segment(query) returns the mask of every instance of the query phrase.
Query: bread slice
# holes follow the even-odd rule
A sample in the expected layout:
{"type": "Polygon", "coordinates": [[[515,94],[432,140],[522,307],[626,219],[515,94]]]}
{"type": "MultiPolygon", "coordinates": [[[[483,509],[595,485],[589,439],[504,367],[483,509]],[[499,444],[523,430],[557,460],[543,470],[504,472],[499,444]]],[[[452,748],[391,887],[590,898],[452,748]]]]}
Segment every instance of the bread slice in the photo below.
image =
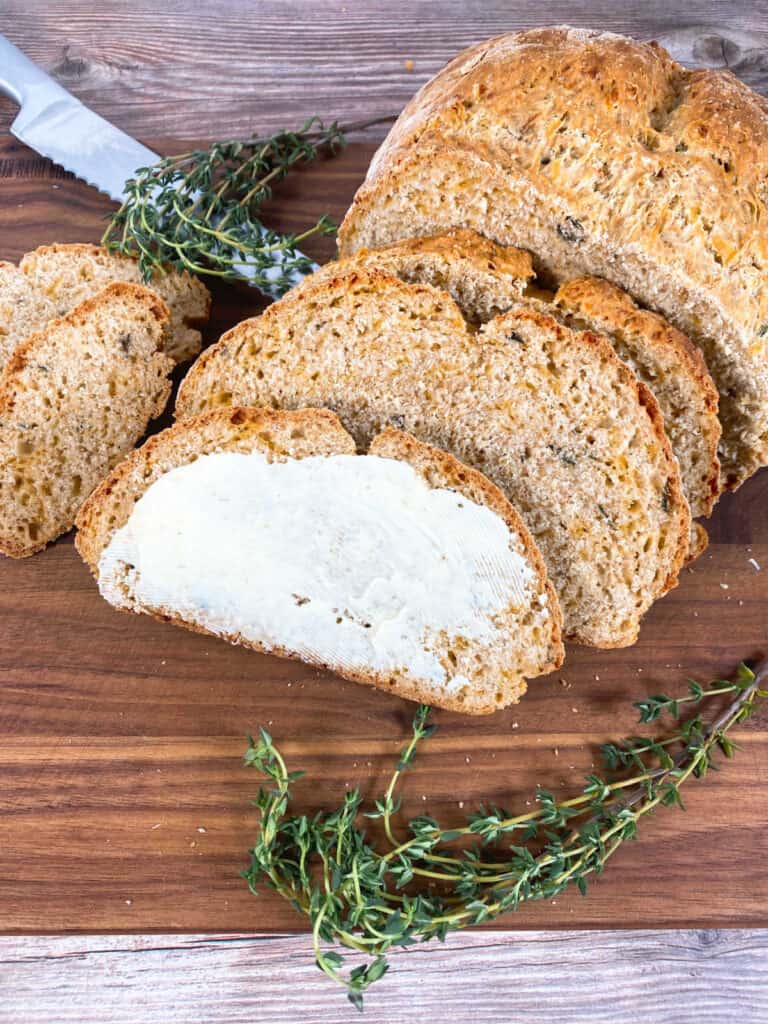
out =
{"type": "MultiPolygon", "coordinates": [[[[457,229],[438,235],[408,239],[374,250],[362,249],[353,257],[358,265],[377,267],[393,274],[406,282],[430,284],[448,291],[467,318],[477,325],[503,312],[522,299],[527,285],[535,275],[530,254],[520,249],[498,245],[473,231],[457,229]]],[[[334,264],[329,264],[329,275],[335,273],[334,264]]]]}
{"type": "Polygon", "coordinates": [[[717,453],[721,430],[718,414],[718,394],[700,352],[687,337],[657,314],[639,308],[626,293],[608,282],[597,278],[577,278],[560,286],[554,298],[554,305],[570,326],[597,331],[606,335],[619,355],[654,393],[663,414],[665,429],[681,468],[683,486],[693,516],[709,516],[720,492],[720,466],[717,453]]]}
{"type": "MultiPolygon", "coordinates": [[[[41,247],[23,256],[16,275],[0,270],[0,360],[7,359],[15,347],[31,333],[44,327],[49,320],[64,315],[112,282],[144,284],[137,261],[114,254],[102,247],[89,244],[56,244],[41,247]]],[[[149,286],[167,303],[171,318],[167,342],[169,355],[177,362],[189,361],[201,350],[201,336],[198,328],[208,320],[211,296],[200,280],[187,273],[168,269],[164,274],[155,273],[149,286]]]]}
{"type": "Polygon", "coordinates": [[[32,289],[25,275],[15,264],[8,262],[0,262],[0,370],[4,366],[18,344],[30,334],[38,330],[57,315],[55,304],[45,293],[32,289]]]}
{"type": "MultiPolygon", "coordinates": [[[[400,241],[380,249],[363,249],[353,257],[356,265],[382,268],[405,280],[433,284],[448,290],[469,320],[480,323],[524,300],[579,329],[590,329],[606,336],[621,358],[654,393],[663,415],[665,428],[681,468],[683,488],[694,516],[708,516],[719,494],[720,467],[717,452],[720,433],[717,392],[699,350],[685,336],[657,314],[639,309],[628,295],[606,281],[596,278],[578,278],[561,285],[556,295],[540,287],[534,279],[530,255],[518,249],[502,246],[467,230],[454,230],[445,235],[400,241]]],[[[701,550],[701,532],[697,535],[695,549],[701,550]]]]}
{"type": "Polygon", "coordinates": [[[572,331],[539,310],[520,305],[474,332],[448,294],[428,285],[406,284],[387,272],[340,263],[335,272],[308,279],[259,317],[239,324],[200,357],[182,383],[175,413],[181,419],[221,406],[249,404],[285,408],[322,406],[334,409],[360,445],[365,446],[388,422],[448,451],[486,474],[515,504],[538,543],[559,596],[568,638],[601,647],[623,646],[635,640],[643,611],[675,582],[686,551],[690,518],[678,472],[654,397],[599,334],[572,331]]]}
{"type": "Polygon", "coordinates": [[[40,550],[72,526],[78,508],[96,484],[143,435],[150,419],[162,412],[171,391],[168,376],[174,364],[163,350],[169,315],[164,302],[151,290],[135,284],[112,284],[62,318],[52,321],[17,347],[0,376],[0,551],[13,557],[25,557],[40,550]]]}
{"type": "Polygon", "coordinates": [[[142,612],[261,651],[304,660],[404,697],[471,714],[485,714],[518,700],[525,690],[525,679],[558,667],[563,656],[558,605],[539,554],[519,516],[495,486],[451,456],[394,429],[384,431],[361,456],[335,415],[323,410],[283,412],[237,408],[190,419],[153,438],[114,470],[79,512],[77,544],[107,600],[123,610],[142,612]],[[154,552],[173,549],[168,564],[154,552]]]}
{"type": "Polygon", "coordinates": [[[610,33],[558,27],[519,32],[482,42],[460,54],[413,98],[379,150],[339,232],[341,255],[459,227],[472,228],[495,241],[531,250],[537,271],[559,283],[585,274],[609,279],[647,308],[656,310],[700,347],[719,391],[723,434],[720,450],[725,484],[734,488],[768,461],[768,215],[765,168],[768,163],[768,102],[726,71],[686,70],[656,44],[642,44],[610,33]]]}

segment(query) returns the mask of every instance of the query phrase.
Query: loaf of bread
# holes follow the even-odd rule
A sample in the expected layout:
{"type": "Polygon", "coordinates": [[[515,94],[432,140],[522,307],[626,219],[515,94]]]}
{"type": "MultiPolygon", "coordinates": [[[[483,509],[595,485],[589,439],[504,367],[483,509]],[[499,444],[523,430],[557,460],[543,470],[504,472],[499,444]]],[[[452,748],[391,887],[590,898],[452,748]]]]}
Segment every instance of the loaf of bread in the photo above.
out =
{"type": "Polygon", "coordinates": [[[477,329],[466,323],[451,296],[433,286],[404,283],[388,272],[357,266],[354,261],[308,279],[259,317],[241,323],[200,356],[181,385],[176,412],[181,420],[224,405],[258,405],[277,408],[323,406],[333,409],[363,448],[387,424],[397,425],[485,473],[515,504],[539,545],[562,606],[567,637],[604,648],[633,643],[643,612],[674,583],[688,547],[689,511],[656,400],[599,334],[571,330],[540,311],[521,304],[477,329]]]}
{"type": "MultiPolygon", "coordinates": [[[[17,268],[10,264],[0,265],[0,368],[18,344],[30,334],[43,328],[49,320],[66,314],[112,282],[143,283],[137,261],[111,253],[102,247],[88,244],[56,244],[41,247],[25,255],[17,268]]],[[[154,275],[149,286],[167,303],[171,319],[167,340],[168,352],[176,362],[189,361],[201,350],[201,337],[199,329],[208,319],[211,298],[206,287],[193,275],[169,269],[164,273],[154,275]]]]}
{"type": "Polygon", "coordinates": [[[17,558],[34,554],[72,526],[79,506],[119,459],[144,435],[150,419],[161,413],[171,392],[168,377],[174,364],[164,350],[169,312],[155,292],[137,284],[112,284],[62,318],[50,321],[44,329],[30,335],[15,349],[0,375],[0,551],[17,558]]]}
{"type": "MultiPolygon", "coordinates": [[[[441,235],[392,243],[382,249],[360,250],[354,257],[355,265],[383,268],[404,280],[433,284],[448,290],[471,322],[482,322],[524,300],[579,329],[590,329],[605,335],[619,355],[653,392],[663,414],[665,429],[680,465],[684,491],[694,516],[708,516],[720,491],[717,449],[721,433],[716,390],[699,350],[679,331],[658,315],[638,308],[628,295],[601,278],[580,278],[564,283],[554,295],[534,281],[530,254],[492,242],[470,230],[460,229],[441,235]]],[[[706,534],[699,526],[690,556],[706,548],[706,534]]],[[[320,273],[333,274],[333,264],[320,273]]]]}
{"type": "Polygon", "coordinates": [[[531,250],[537,272],[557,282],[594,274],[615,283],[645,307],[658,311],[700,347],[718,389],[723,430],[720,452],[725,484],[734,488],[768,460],[768,186],[768,102],[725,71],[683,69],[658,44],[641,44],[614,34],[563,28],[537,29],[491,39],[460,54],[413,98],[379,150],[339,233],[342,255],[456,227],[472,228],[495,241],[531,250]]]}
{"type": "Polygon", "coordinates": [[[261,651],[296,658],[414,700],[471,714],[486,714],[520,699],[528,679],[558,667],[563,657],[559,608],[539,553],[515,510],[495,486],[451,456],[390,428],[373,440],[367,454],[356,454],[354,441],[333,414],[322,410],[280,412],[239,408],[219,411],[184,422],[156,436],[122,462],[86,503],[78,517],[77,547],[98,580],[102,595],[119,609],[145,613],[261,651]]]}

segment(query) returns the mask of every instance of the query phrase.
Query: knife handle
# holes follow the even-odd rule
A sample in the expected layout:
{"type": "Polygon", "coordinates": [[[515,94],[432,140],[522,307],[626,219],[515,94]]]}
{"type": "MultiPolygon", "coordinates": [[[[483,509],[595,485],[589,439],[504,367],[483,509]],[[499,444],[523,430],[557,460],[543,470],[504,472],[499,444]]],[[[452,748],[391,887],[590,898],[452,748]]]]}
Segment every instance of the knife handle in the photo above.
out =
{"type": "Polygon", "coordinates": [[[13,100],[17,105],[22,106],[34,88],[41,85],[50,85],[52,81],[48,75],[38,67],[4,36],[0,33],[0,91],[13,100]]]}

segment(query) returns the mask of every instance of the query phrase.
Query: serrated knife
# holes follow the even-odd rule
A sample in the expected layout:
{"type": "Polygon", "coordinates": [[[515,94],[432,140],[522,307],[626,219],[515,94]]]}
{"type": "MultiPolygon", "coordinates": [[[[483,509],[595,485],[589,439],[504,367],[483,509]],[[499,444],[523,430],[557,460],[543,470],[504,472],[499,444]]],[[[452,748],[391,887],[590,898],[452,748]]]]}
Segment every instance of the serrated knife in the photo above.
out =
{"type": "MultiPolygon", "coordinates": [[[[37,66],[4,36],[0,33],[0,90],[21,108],[11,127],[11,133],[20,141],[118,202],[123,202],[125,182],[134,176],[137,169],[155,164],[161,157],[92,111],[37,66]]],[[[248,264],[243,264],[239,271],[246,280],[250,277],[248,264]]],[[[295,273],[296,283],[305,275],[295,273]]]]}

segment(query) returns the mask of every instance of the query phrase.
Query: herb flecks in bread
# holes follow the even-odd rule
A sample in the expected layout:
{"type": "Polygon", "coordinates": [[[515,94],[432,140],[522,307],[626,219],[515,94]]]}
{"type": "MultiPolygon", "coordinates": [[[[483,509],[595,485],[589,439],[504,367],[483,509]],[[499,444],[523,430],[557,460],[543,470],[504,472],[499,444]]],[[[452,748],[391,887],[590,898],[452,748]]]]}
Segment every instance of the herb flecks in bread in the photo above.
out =
{"type": "Polygon", "coordinates": [[[675,582],[687,548],[690,516],[656,401],[600,335],[573,331],[538,310],[522,305],[476,329],[469,327],[451,297],[429,285],[406,284],[387,272],[341,263],[306,281],[259,318],[242,322],[200,357],[181,386],[176,412],[180,419],[233,403],[281,408],[332,407],[363,448],[389,422],[481,469],[513,501],[539,544],[562,606],[567,637],[604,648],[634,643],[643,612],[675,582]]]}
{"type": "Polygon", "coordinates": [[[21,558],[43,549],[45,545],[72,527],[78,507],[115,464],[143,436],[150,420],[162,412],[170,393],[171,358],[163,351],[169,317],[166,305],[152,290],[134,284],[112,284],[65,316],[57,319],[16,347],[0,378],[0,552],[21,558]]]}
{"type": "MultiPolygon", "coordinates": [[[[407,282],[429,284],[447,291],[454,299],[468,319],[475,323],[483,322],[508,309],[523,298],[527,284],[534,276],[533,263],[530,254],[520,249],[498,245],[472,231],[458,229],[441,235],[408,239],[374,250],[364,249],[354,255],[358,265],[377,267],[393,274],[407,282]]],[[[332,263],[328,272],[333,273],[332,263]]]]}
{"type": "Polygon", "coordinates": [[[719,391],[723,435],[720,448],[725,483],[735,487],[768,461],[768,259],[768,216],[765,168],[768,163],[768,103],[728,72],[684,69],[656,44],[641,44],[614,34],[563,28],[537,29],[488,40],[460,54],[415,96],[376,155],[340,231],[341,255],[455,227],[471,228],[503,244],[520,246],[533,252],[537,270],[558,282],[585,275],[598,275],[623,288],[645,307],[658,311],[700,346],[719,391]]]}
{"type": "Polygon", "coordinates": [[[525,690],[525,679],[556,668],[562,660],[559,608],[538,551],[513,507],[483,476],[450,456],[390,427],[376,438],[366,454],[355,454],[355,444],[332,413],[315,410],[292,412],[237,409],[220,411],[175,425],[130,456],[93,495],[78,517],[78,547],[96,575],[103,595],[117,607],[153,615],[263,651],[296,657],[400,695],[473,714],[488,713],[517,700],[525,690]]]}

